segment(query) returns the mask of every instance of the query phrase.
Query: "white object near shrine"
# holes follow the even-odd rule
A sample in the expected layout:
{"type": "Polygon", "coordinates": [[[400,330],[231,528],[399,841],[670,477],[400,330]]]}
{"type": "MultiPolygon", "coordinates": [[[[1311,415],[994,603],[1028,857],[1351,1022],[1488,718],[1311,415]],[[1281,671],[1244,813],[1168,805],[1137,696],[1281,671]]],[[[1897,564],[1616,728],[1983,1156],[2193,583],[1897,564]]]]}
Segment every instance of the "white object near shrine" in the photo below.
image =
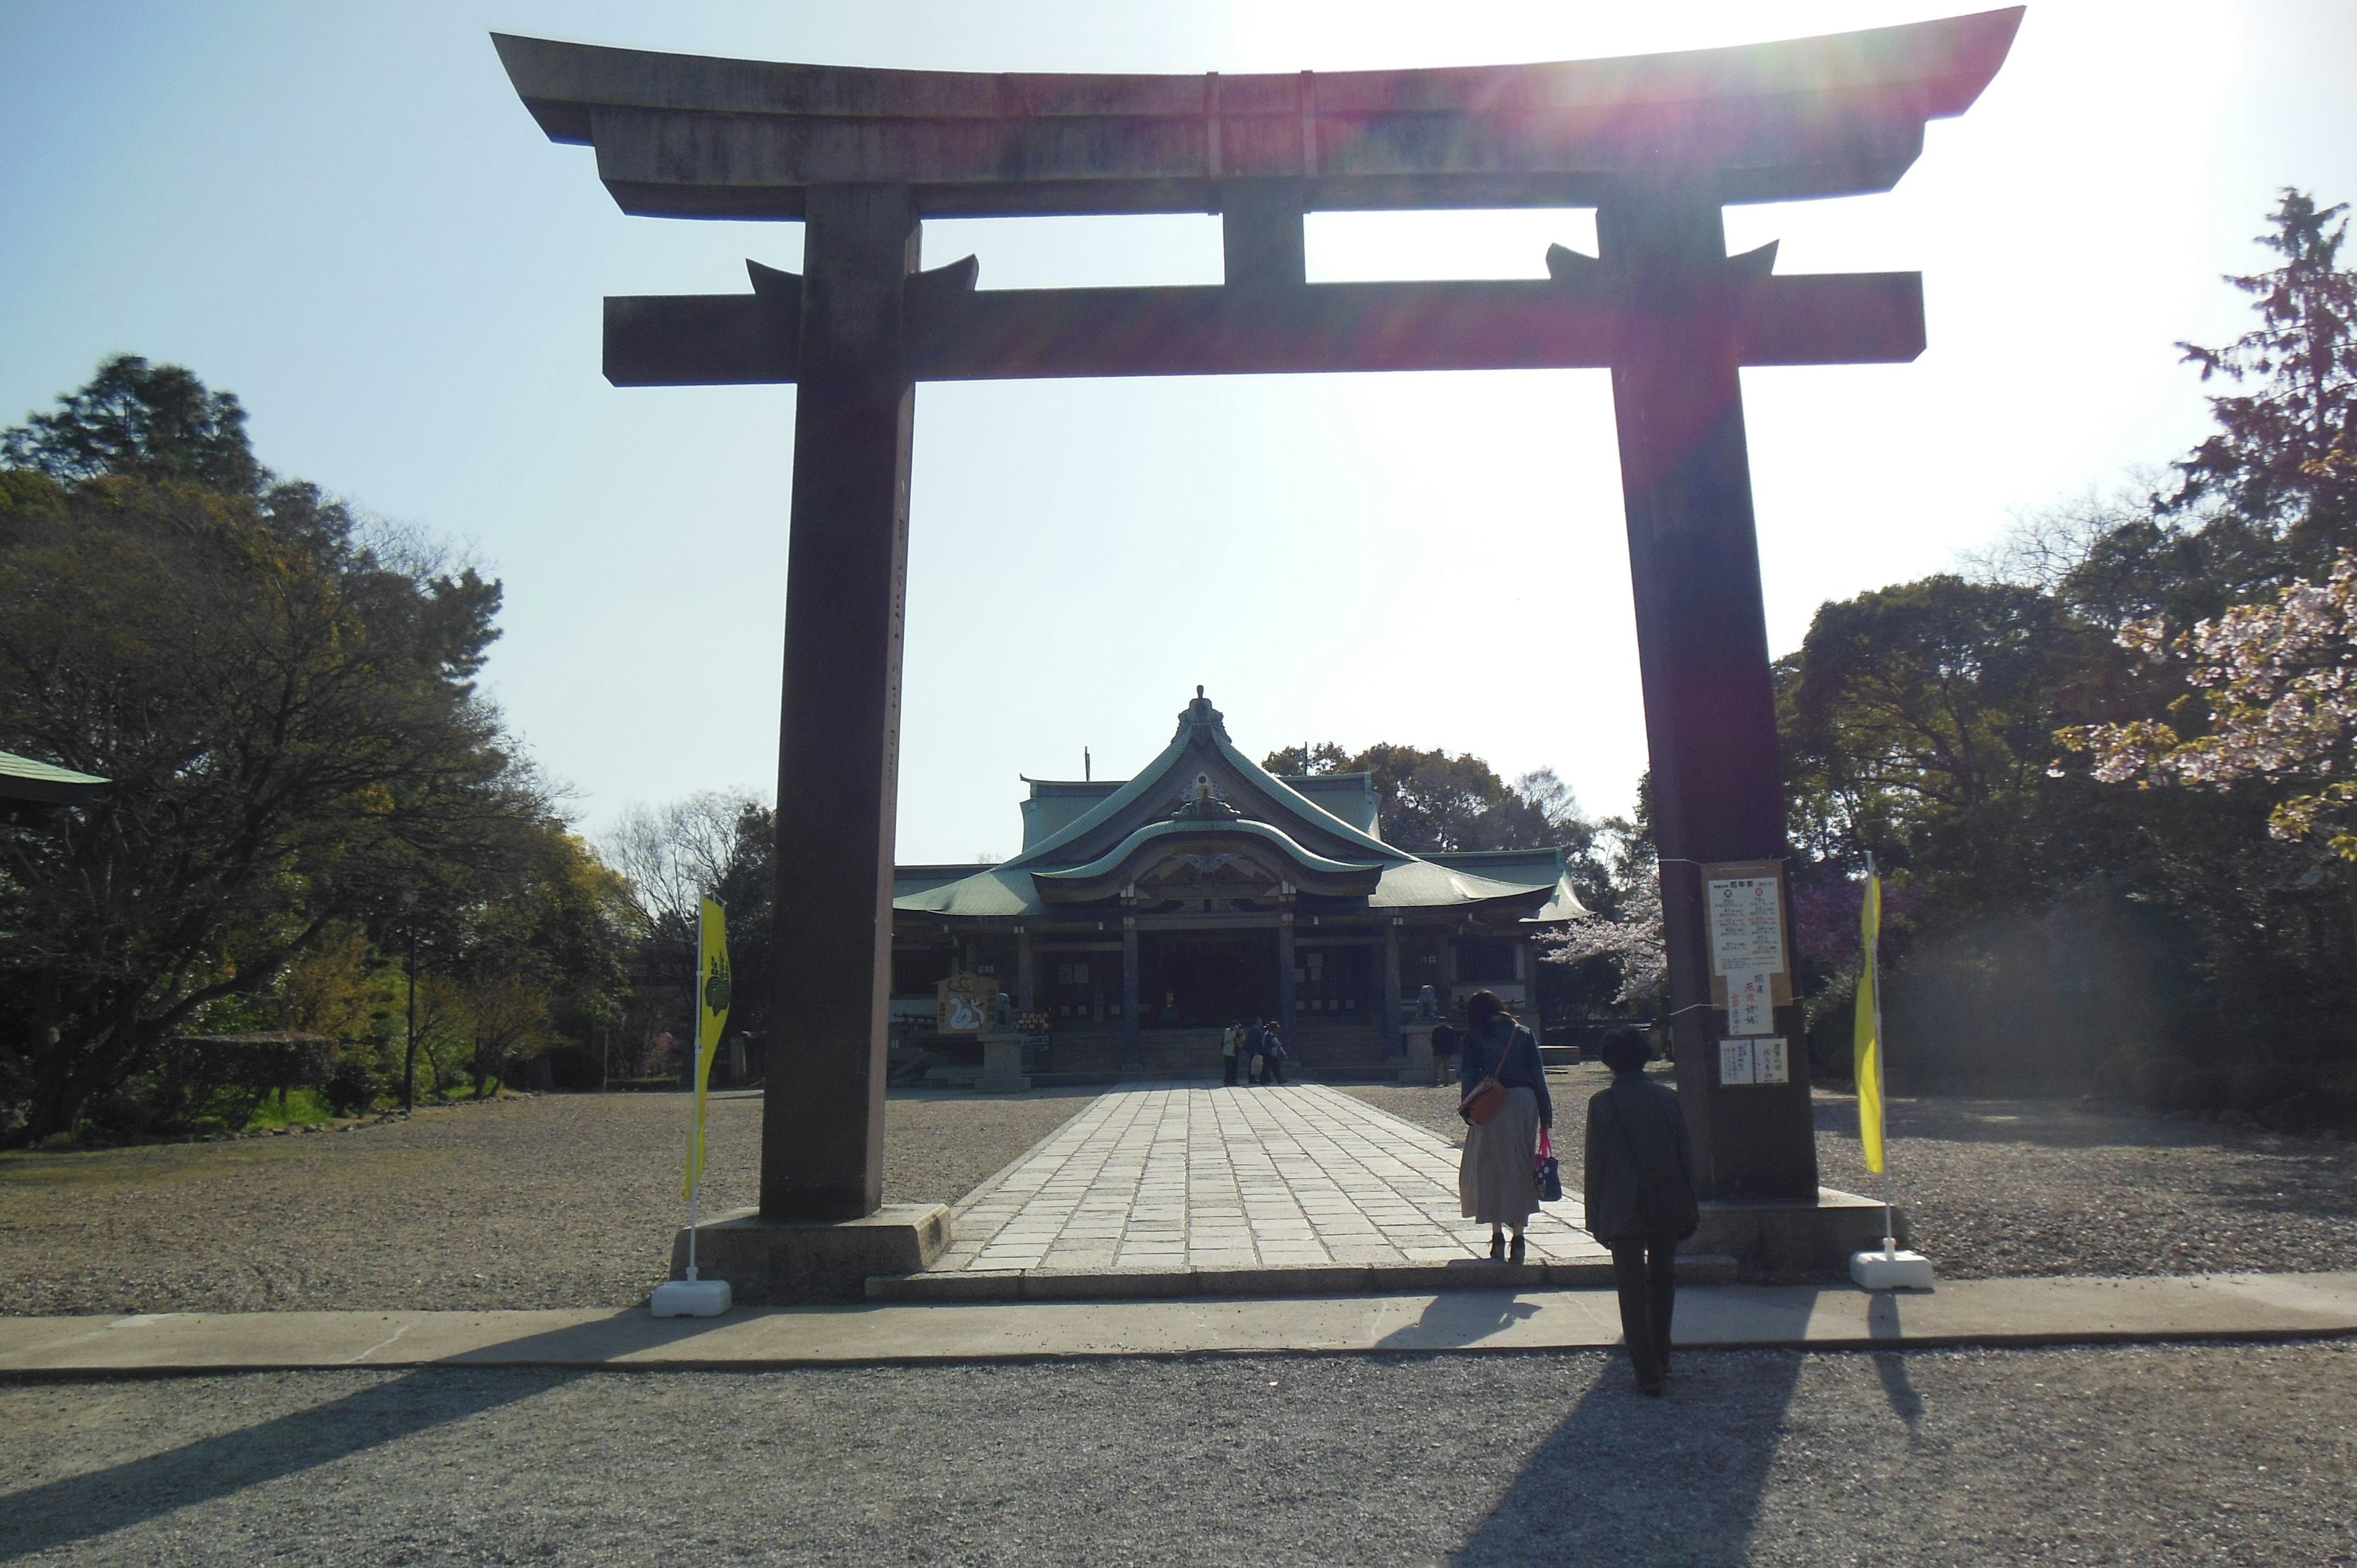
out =
{"type": "Polygon", "coordinates": [[[668,1281],[655,1289],[650,1305],[653,1317],[683,1316],[707,1317],[724,1315],[732,1305],[732,1288],[726,1279],[668,1281]]]}
{"type": "Polygon", "coordinates": [[[1918,1252],[1892,1248],[1880,1251],[1866,1251],[1853,1254],[1850,1263],[1850,1277],[1862,1288],[1871,1291],[1900,1289],[1933,1290],[1934,1272],[1931,1261],[1918,1252]]]}

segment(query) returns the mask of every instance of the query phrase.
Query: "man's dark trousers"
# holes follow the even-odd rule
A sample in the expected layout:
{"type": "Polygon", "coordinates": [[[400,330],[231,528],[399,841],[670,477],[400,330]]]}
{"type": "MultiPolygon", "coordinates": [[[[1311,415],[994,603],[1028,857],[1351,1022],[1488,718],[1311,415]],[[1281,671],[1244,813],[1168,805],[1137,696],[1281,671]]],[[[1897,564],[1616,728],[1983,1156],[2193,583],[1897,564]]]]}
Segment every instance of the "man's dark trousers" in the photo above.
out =
{"type": "Polygon", "coordinates": [[[1677,1239],[1666,1235],[1616,1242],[1610,1247],[1624,1335],[1638,1383],[1646,1389],[1658,1386],[1667,1368],[1674,1297],[1677,1239]]]}

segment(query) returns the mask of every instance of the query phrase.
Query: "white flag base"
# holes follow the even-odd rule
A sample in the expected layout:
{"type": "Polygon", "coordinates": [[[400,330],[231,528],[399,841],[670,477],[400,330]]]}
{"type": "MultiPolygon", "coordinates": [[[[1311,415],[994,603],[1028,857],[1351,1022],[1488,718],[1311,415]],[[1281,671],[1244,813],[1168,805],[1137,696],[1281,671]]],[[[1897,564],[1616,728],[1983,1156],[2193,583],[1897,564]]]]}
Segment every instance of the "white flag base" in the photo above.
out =
{"type": "Polygon", "coordinates": [[[726,1279],[669,1281],[656,1287],[651,1302],[651,1316],[658,1317],[681,1316],[710,1317],[726,1313],[732,1305],[732,1288],[726,1279]]]}
{"type": "Polygon", "coordinates": [[[1930,1260],[1912,1251],[1857,1251],[1850,1260],[1850,1274],[1856,1283],[1868,1291],[1904,1289],[1931,1290],[1934,1288],[1934,1271],[1930,1260]]]}

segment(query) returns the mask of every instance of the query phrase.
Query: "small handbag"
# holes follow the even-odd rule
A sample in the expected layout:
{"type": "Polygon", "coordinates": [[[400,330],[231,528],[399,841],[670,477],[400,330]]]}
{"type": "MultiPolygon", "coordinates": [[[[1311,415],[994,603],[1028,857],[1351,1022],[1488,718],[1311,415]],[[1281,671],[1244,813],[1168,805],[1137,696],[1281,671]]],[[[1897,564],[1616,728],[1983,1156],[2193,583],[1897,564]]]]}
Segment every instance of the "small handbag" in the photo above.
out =
{"type": "Polygon", "coordinates": [[[1493,1079],[1485,1079],[1460,1101],[1459,1115],[1471,1125],[1485,1125],[1495,1117],[1507,1101],[1508,1092],[1504,1086],[1493,1079]]]}
{"type": "Polygon", "coordinates": [[[1535,1174],[1541,1202],[1562,1201],[1564,1195],[1558,1161],[1553,1151],[1550,1133],[1542,1128],[1535,1167],[1535,1174]]]}

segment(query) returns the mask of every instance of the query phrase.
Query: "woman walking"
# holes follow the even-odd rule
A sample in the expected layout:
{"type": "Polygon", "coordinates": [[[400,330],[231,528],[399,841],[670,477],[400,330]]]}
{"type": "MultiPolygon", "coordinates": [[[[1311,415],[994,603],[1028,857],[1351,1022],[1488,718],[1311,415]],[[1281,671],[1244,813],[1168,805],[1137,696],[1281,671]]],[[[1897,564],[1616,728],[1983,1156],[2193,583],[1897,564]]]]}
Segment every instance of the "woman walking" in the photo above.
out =
{"type": "Polygon", "coordinates": [[[1621,1026],[1608,1033],[1599,1045],[1602,1059],[1614,1074],[1614,1082],[1589,1101],[1583,1191],[1587,1230],[1611,1253],[1624,1335],[1639,1389],[1658,1396],[1669,1367],[1676,1245],[1698,1229],[1691,1149],[1682,1107],[1675,1092],[1643,1076],[1652,1051],[1637,1029],[1621,1026]]]}
{"type": "Polygon", "coordinates": [[[1534,1036],[1509,1014],[1494,993],[1475,993],[1465,1004],[1469,1026],[1460,1040],[1461,1080],[1468,1088],[1459,1108],[1469,1127],[1460,1164],[1459,1188],[1461,1214],[1491,1227],[1490,1257],[1522,1263],[1525,1256],[1525,1226],[1539,1205],[1536,1164],[1539,1133],[1552,1128],[1553,1110],[1534,1036]],[[1504,1235],[1512,1231],[1511,1252],[1504,1235]]]}

